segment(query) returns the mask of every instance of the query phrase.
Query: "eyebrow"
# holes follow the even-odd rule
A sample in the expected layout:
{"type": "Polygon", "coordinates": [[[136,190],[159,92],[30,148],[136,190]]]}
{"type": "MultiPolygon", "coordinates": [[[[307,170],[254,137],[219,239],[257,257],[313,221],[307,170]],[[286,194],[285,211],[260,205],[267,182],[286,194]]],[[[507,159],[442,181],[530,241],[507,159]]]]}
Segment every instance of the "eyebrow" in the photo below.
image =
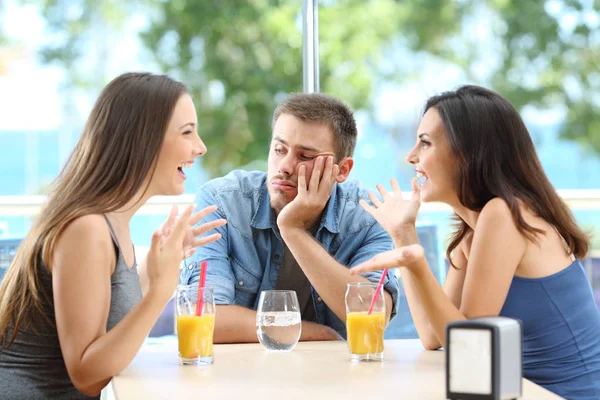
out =
{"type": "Polygon", "coordinates": [[[192,122],[187,122],[189,123],[186,123],[179,128],[180,129],[181,129],[189,125],[189,126],[193,127],[192,128],[196,126],[196,124],[192,122]]]}
{"type": "Polygon", "coordinates": [[[426,136],[430,137],[428,136],[431,136],[427,133],[420,133],[418,136],[419,139],[421,139],[426,136]]]}
{"type": "MultiPolygon", "coordinates": [[[[296,147],[307,151],[319,153],[324,153],[324,152],[320,150],[313,147],[301,145],[297,145],[293,147],[296,147]]],[[[289,144],[284,140],[276,136],[272,139],[279,142],[283,144],[284,145],[289,146],[289,144]]]]}

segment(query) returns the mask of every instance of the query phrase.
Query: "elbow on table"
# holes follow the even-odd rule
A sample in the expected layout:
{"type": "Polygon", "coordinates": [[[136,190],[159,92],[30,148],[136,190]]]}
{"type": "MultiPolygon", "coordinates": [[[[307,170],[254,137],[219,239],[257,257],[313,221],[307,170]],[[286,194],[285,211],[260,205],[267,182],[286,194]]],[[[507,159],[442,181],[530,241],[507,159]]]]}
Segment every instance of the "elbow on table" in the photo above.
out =
{"type": "Polygon", "coordinates": [[[95,397],[100,396],[101,392],[101,390],[96,387],[83,386],[73,382],[73,383],[75,387],[78,391],[86,396],[91,397],[95,397]]]}
{"type": "Polygon", "coordinates": [[[441,348],[442,347],[440,343],[437,340],[433,339],[425,339],[421,338],[421,343],[423,347],[427,350],[437,350],[441,348]]]}
{"type": "Polygon", "coordinates": [[[91,382],[91,378],[84,373],[73,373],[69,372],[69,376],[74,387],[80,392],[85,395],[89,397],[96,397],[100,395],[102,390],[105,385],[101,385],[97,382],[91,382]]]}

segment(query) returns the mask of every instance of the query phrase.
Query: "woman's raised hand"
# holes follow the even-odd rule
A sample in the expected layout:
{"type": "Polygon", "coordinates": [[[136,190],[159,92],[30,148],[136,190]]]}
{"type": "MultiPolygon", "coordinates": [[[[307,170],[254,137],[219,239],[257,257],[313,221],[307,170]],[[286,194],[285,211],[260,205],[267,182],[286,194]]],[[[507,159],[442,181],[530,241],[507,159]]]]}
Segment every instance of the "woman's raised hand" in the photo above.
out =
{"type": "Polygon", "coordinates": [[[186,208],[181,217],[177,218],[177,207],[173,206],[169,216],[161,228],[153,233],[151,246],[147,256],[147,271],[149,282],[149,291],[154,291],[167,300],[171,297],[179,280],[180,266],[181,261],[194,253],[196,247],[201,246],[219,239],[222,235],[218,233],[198,238],[198,236],[226,223],[224,218],[206,223],[194,228],[195,224],[217,209],[215,205],[204,208],[193,215],[194,205],[190,205],[186,208]]]}
{"type": "Polygon", "coordinates": [[[378,254],[372,258],[354,267],[350,271],[350,275],[355,275],[386,268],[395,268],[399,267],[416,268],[419,262],[424,261],[424,248],[417,244],[402,247],[378,254]]]}
{"type": "Polygon", "coordinates": [[[361,199],[360,204],[369,214],[373,216],[382,227],[394,238],[404,229],[408,227],[414,228],[416,219],[420,205],[420,189],[415,178],[411,181],[412,187],[412,196],[410,200],[404,200],[398,182],[393,178],[390,180],[393,193],[389,193],[380,183],[376,186],[383,200],[382,202],[374,193],[370,192],[369,197],[374,206],[371,206],[365,201],[361,199]]]}
{"type": "MultiPolygon", "coordinates": [[[[211,205],[191,215],[186,229],[182,246],[183,252],[183,258],[187,258],[194,254],[197,247],[202,246],[215,241],[221,238],[221,234],[217,233],[202,237],[200,236],[209,231],[224,225],[228,222],[224,219],[219,219],[202,224],[198,227],[194,227],[196,224],[210,214],[217,210],[217,205],[211,205]]],[[[168,238],[177,219],[178,207],[173,205],[166,221],[161,226],[160,230],[163,237],[162,242],[168,238]]]]}

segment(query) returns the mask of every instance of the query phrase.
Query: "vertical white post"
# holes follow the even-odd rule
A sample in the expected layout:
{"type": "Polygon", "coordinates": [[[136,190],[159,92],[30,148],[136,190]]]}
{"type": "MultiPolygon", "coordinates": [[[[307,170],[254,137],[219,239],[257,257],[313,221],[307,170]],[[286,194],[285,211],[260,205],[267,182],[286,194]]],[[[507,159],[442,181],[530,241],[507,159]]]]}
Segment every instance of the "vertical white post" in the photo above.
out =
{"type": "Polygon", "coordinates": [[[302,26],[303,42],[303,90],[307,93],[320,92],[319,81],[318,30],[318,0],[303,0],[303,22],[302,26]]]}

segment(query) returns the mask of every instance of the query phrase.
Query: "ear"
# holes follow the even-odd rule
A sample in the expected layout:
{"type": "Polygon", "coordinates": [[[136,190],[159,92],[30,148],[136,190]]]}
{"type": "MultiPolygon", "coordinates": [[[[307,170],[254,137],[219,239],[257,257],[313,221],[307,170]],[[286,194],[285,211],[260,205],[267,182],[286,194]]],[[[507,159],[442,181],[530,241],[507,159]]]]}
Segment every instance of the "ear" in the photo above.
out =
{"type": "Polygon", "coordinates": [[[336,180],[339,184],[340,183],[344,182],[348,177],[353,167],[354,162],[352,157],[347,157],[345,158],[344,158],[338,163],[339,167],[339,171],[336,180]]]}

